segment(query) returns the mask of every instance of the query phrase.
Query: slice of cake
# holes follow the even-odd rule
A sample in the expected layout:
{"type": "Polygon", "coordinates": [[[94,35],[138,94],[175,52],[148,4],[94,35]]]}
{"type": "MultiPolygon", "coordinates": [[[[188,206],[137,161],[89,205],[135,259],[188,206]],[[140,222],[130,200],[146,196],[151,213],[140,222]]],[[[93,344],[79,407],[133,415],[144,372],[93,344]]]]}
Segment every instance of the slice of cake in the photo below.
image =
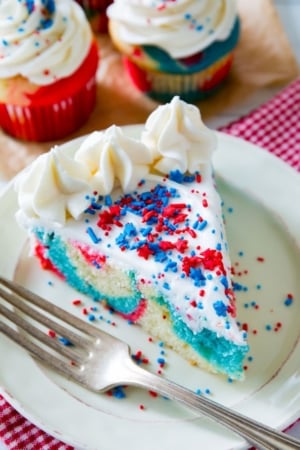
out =
{"type": "Polygon", "coordinates": [[[150,115],[138,138],[129,136],[126,130],[113,126],[104,131],[96,131],[85,138],[52,148],[50,152],[41,156],[18,177],[15,184],[18,194],[19,208],[17,219],[28,231],[32,239],[34,252],[45,268],[53,270],[71,286],[98,301],[103,302],[126,319],[140,324],[148,333],[160,339],[192,363],[212,371],[223,373],[232,378],[241,378],[243,374],[243,359],[248,350],[245,333],[239,329],[235,319],[235,300],[230,276],[231,270],[222,216],[221,201],[215,187],[211,165],[211,155],[216,145],[216,135],[203,125],[198,108],[175,97],[170,103],[159,107],[150,115]]]}

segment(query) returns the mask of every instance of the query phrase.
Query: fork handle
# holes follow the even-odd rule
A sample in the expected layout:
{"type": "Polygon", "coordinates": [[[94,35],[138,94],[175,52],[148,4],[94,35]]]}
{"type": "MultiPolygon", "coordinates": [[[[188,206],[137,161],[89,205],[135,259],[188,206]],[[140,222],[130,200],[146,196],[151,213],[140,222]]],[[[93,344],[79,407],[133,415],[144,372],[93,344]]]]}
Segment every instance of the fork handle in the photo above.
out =
{"type": "Polygon", "coordinates": [[[244,438],[251,444],[266,450],[295,450],[300,449],[300,441],[279,431],[277,431],[254,420],[232,410],[207,398],[197,394],[167,379],[165,379],[146,371],[138,366],[132,365],[129,384],[149,389],[149,385],[156,392],[173,400],[175,400],[203,414],[230,429],[244,438]]]}

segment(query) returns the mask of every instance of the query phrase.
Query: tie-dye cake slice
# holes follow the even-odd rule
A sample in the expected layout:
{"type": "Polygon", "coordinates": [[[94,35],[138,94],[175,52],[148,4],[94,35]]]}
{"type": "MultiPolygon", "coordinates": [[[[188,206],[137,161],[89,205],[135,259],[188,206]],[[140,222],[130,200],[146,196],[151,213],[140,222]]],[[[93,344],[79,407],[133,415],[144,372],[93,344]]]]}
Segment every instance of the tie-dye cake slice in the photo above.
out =
{"type": "Polygon", "coordinates": [[[232,287],[230,262],[222,215],[221,201],[212,176],[211,155],[216,145],[215,134],[203,125],[198,108],[175,97],[170,103],[159,107],[149,117],[138,138],[130,137],[124,129],[113,126],[104,131],[94,132],[82,140],[55,147],[48,153],[41,156],[17,178],[16,185],[20,208],[17,214],[18,222],[29,231],[35,254],[41,261],[43,267],[53,270],[71,286],[110,307],[126,319],[139,324],[150,334],[162,340],[189,361],[211,371],[223,373],[232,378],[243,378],[243,358],[248,350],[245,333],[237,326],[235,300],[232,287]]]}

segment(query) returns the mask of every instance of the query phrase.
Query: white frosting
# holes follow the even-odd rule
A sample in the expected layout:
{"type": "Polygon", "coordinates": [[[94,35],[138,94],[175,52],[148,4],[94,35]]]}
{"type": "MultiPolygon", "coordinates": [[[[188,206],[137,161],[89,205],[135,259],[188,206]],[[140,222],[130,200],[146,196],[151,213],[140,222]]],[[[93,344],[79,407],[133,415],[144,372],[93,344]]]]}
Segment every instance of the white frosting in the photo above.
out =
{"type": "Polygon", "coordinates": [[[120,185],[124,191],[129,190],[133,187],[147,174],[151,160],[150,151],[140,142],[125,135],[120,128],[113,126],[102,132],[94,132],[83,141],[81,145],[75,144],[75,148],[71,147],[69,151],[65,151],[63,147],[56,146],[49,152],[37,158],[30,167],[17,177],[15,185],[18,195],[19,206],[23,216],[45,220],[63,225],[68,217],[78,219],[90,203],[90,197],[95,190],[102,195],[108,194],[115,188],[120,185]]]}
{"type": "Polygon", "coordinates": [[[216,136],[212,131],[203,124],[199,109],[193,105],[183,102],[176,95],[169,104],[159,106],[149,117],[145,125],[145,129],[142,135],[142,141],[151,149],[155,163],[154,167],[161,173],[167,174],[172,170],[179,170],[183,173],[187,172],[194,173],[200,170],[201,166],[210,164],[212,152],[216,149],[216,136]]]}
{"type": "MultiPolygon", "coordinates": [[[[227,306],[228,300],[224,295],[224,287],[219,276],[215,276],[214,271],[202,271],[207,278],[205,286],[205,295],[200,298],[204,309],[193,307],[188,299],[199,299],[198,293],[202,287],[195,287],[193,282],[189,277],[181,278],[181,269],[176,272],[163,270],[166,263],[159,263],[153,258],[145,259],[137,256],[136,251],[122,251],[116,243],[116,239],[125,227],[113,226],[102,241],[95,244],[86,232],[87,225],[93,229],[96,235],[101,236],[101,231],[97,225],[98,217],[87,215],[88,225],[83,221],[70,221],[67,228],[63,228],[58,231],[66,240],[70,240],[72,246],[75,241],[84,242],[101,254],[109,254],[107,262],[112,264],[115,268],[126,271],[130,269],[141,275],[143,279],[154,283],[156,292],[162,292],[169,300],[170,304],[174,306],[178,314],[193,332],[197,333],[208,325],[220,336],[224,336],[241,345],[245,343],[244,339],[235,322],[229,317],[218,316],[212,304],[222,299],[227,306]],[[230,327],[225,326],[230,320],[230,327]],[[208,273],[212,274],[211,278],[207,277],[208,273]],[[163,272],[164,277],[158,276],[163,272]],[[165,284],[171,288],[166,289],[165,284]]],[[[220,204],[220,199],[214,187],[212,177],[208,175],[202,178],[201,183],[179,184],[158,176],[150,175],[146,182],[138,191],[142,192],[152,190],[157,183],[175,189],[180,197],[171,200],[169,204],[185,201],[190,206],[189,221],[192,225],[198,218],[199,213],[207,223],[205,230],[197,232],[199,238],[193,238],[186,233],[183,238],[188,239],[188,254],[194,251],[199,254],[199,242],[202,249],[216,247],[216,243],[222,243],[223,261],[228,277],[230,277],[230,263],[227,252],[227,247],[220,204]],[[210,208],[200,207],[204,192],[210,208]]],[[[147,226],[141,217],[129,212],[125,217],[121,217],[120,221],[123,225],[129,221],[138,230],[147,226]]],[[[162,238],[172,242],[177,242],[179,234],[169,235],[162,233],[162,238]]],[[[175,250],[172,250],[174,260],[179,256],[186,256],[175,250]]],[[[115,190],[112,200],[116,199],[123,193],[115,190]]]]}
{"type": "Polygon", "coordinates": [[[117,184],[120,184],[123,192],[128,192],[136,187],[139,181],[146,176],[149,171],[149,166],[152,161],[151,154],[148,148],[138,141],[128,137],[124,133],[119,127],[112,126],[104,132],[94,132],[85,139],[75,154],[74,159],[88,169],[91,175],[91,187],[99,193],[103,195],[110,194],[117,184]]]}
{"type": "Polygon", "coordinates": [[[31,3],[24,0],[0,0],[0,78],[8,78],[21,75],[37,85],[46,85],[72,74],[81,64],[87,55],[91,44],[92,36],[91,29],[82,9],[75,1],[59,0],[55,3],[49,0],[48,11],[42,0],[35,0],[31,3]]]}
{"type": "Polygon", "coordinates": [[[158,107],[149,117],[140,141],[126,136],[120,127],[113,126],[102,132],[97,131],[89,135],[79,145],[77,140],[70,143],[71,152],[66,152],[63,147],[55,147],[47,154],[41,156],[25,171],[17,178],[16,187],[18,192],[19,206],[25,215],[64,224],[68,216],[78,218],[88,205],[88,200],[84,197],[96,190],[99,195],[109,195],[116,187],[121,186],[123,192],[128,192],[135,188],[140,180],[147,177],[149,173],[158,171],[164,175],[178,169],[183,173],[187,172],[194,173],[206,166],[210,167],[211,153],[216,146],[216,138],[214,133],[203,125],[199,110],[196,106],[187,104],[175,96],[171,103],[158,107]]]}
{"type": "Polygon", "coordinates": [[[118,25],[117,31],[120,41],[133,45],[154,45],[166,50],[173,58],[179,58],[194,54],[203,50],[216,41],[225,40],[229,35],[233,27],[237,12],[235,0],[220,0],[216,1],[206,0],[116,0],[108,9],[108,17],[118,25]]]}
{"type": "Polygon", "coordinates": [[[28,169],[20,174],[15,183],[20,207],[17,217],[22,226],[30,230],[43,226],[50,231],[55,230],[74,246],[76,242],[85,243],[96,252],[107,256],[107,262],[117,269],[133,271],[152,285],[157,293],[163,293],[174,310],[195,334],[207,326],[218,334],[244,346],[245,341],[234,320],[228,313],[218,314],[215,304],[221,302],[226,310],[230,303],[226,290],[230,285],[230,264],[222,217],[221,203],[211,173],[211,153],[215,145],[214,133],[204,127],[197,107],[189,105],[175,97],[171,103],[160,107],[150,115],[140,140],[128,137],[122,129],[113,126],[102,132],[94,132],[82,141],[74,140],[66,146],[56,147],[36,160],[28,169]],[[221,256],[223,267],[206,268],[204,264],[201,270],[205,277],[205,285],[196,284],[183,267],[183,257],[200,257],[205,250],[218,251],[221,256]],[[154,257],[144,258],[137,250],[136,243],[151,242],[160,248],[164,241],[173,248],[165,253],[167,260],[176,265],[176,269],[165,269],[166,261],[154,257]],[[120,200],[124,194],[128,194],[116,223],[112,222],[107,231],[98,224],[102,214],[110,214],[110,204],[120,200]],[[176,169],[201,173],[182,183],[178,183],[165,176],[176,169]],[[161,208],[165,205],[160,213],[161,230],[155,228],[159,222],[149,222],[141,212],[151,215],[152,208],[161,208]],[[127,223],[134,227],[137,233],[124,238],[131,240],[132,247],[123,247],[123,234],[127,223]],[[100,200],[93,213],[85,212],[89,205],[97,203],[99,194],[110,194],[110,201],[100,200]],[[158,198],[148,196],[158,186],[163,187],[161,194],[168,201],[164,204],[159,193],[158,198]],[[153,239],[148,241],[144,230],[148,227],[153,239]],[[196,299],[201,301],[202,307],[193,305],[196,299]],[[132,208],[125,202],[133,198],[132,208]],[[170,231],[172,224],[179,233],[170,231]],[[133,213],[134,204],[138,214],[133,213]],[[87,230],[92,230],[96,239],[87,230]],[[199,294],[201,289],[205,291],[204,295],[199,294]]]}

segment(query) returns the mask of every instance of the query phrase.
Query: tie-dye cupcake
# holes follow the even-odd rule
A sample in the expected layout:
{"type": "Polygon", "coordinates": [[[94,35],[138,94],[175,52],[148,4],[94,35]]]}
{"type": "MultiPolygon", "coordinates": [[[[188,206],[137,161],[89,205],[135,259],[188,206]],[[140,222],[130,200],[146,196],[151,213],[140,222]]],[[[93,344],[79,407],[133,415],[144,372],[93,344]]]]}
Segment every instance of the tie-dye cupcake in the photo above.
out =
{"type": "Polygon", "coordinates": [[[71,0],[1,0],[0,5],[0,126],[6,133],[17,138],[32,141],[46,141],[60,139],[77,130],[88,118],[93,109],[96,99],[96,82],[95,78],[98,64],[98,48],[90,26],[80,6],[71,0]]]}
{"type": "Polygon", "coordinates": [[[228,73],[232,63],[234,50],[238,42],[240,27],[235,0],[116,0],[108,9],[110,35],[115,46],[123,54],[125,65],[132,80],[136,87],[158,101],[167,102],[175,95],[179,95],[184,99],[191,102],[203,99],[217,89],[228,73]]]}
{"type": "Polygon", "coordinates": [[[99,33],[107,33],[107,28],[108,20],[106,12],[107,8],[112,2],[114,0],[76,0],[81,6],[85,12],[94,32],[99,33]]]}

